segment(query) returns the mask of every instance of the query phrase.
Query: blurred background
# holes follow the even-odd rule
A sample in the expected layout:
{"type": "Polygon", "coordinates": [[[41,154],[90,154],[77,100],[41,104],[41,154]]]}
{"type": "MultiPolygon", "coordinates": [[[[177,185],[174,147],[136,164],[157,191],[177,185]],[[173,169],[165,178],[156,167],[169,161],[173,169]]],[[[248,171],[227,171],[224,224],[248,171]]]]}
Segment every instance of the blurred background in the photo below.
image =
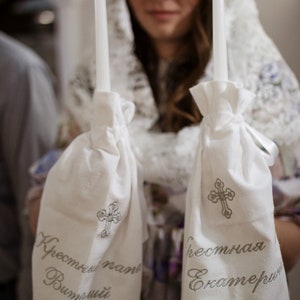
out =
{"type": "Polygon", "coordinates": [[[49,0],[0,0],[0,29],[15,37],[29,46],[34,49],[49,63],[53,71],[57,71],[56,68],[55,34],[56,18],[55,7],[53,1],[49,0]]]}
{"type": "MultiPolygon", "coordinates": [[[[93,14],[93,0],[0,0],[0,29],[5,32],[13,36],[35,50],[49,65],[57,80],[58,93],[60,98],[64,99],[66,95],[68,81],[75,67],[86,53],[87,49],[86,45],[92,45],[94,33],[93,14]]],[[[300,61],[299,57],[300,45],[300,36],[299,32],[300,24],[300,19],[298,15],[300,11],[300,0],[257,0],[261,21],[266,31],[278,47],[289,65],[300,81],[300,61]]],[[[300,273],[300,262],[296,267],[289,275],[289,282],[291,294],[291,300],[300,300],[300,287],[299,283],[300,273]]]]}

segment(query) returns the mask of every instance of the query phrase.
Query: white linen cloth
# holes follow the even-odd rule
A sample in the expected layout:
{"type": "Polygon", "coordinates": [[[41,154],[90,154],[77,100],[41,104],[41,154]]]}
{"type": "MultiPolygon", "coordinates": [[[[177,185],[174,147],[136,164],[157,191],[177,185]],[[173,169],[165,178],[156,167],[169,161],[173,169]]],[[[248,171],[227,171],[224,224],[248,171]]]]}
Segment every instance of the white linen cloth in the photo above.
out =
{"type": "Polygon", "coordinates": [[[142,183],[138,174],[137,164],[129,144],[126,124],[133,116],[133,104],[129,102],[121,102],[120,97],[113,93],[95,92],[93,103],[93,118],[90,131],[81,135],[73,141],[50,171],[46,183],[42,199],[36,240],[33,255],[33,283],[35,300],[84,299],[119,299],[138,300],[140,296],[142,268],[142,245],[145,238],[144,213],[144,200],[140,184],[142,183]]]}
{"type": "Polygon", "coordinates": [[[274,225],[272,190],[272,180],[269,167],[274,161],[278,149],[275,144],[245,123],[242,114],[253,97],[253,94],[231,82],[223,82],[213,81],[195,86],[191,91],[204,117],[200,130],[199,141],[194,168],[188,188],[185,221],[184,254],[182,300],[211,299],[234,300],[247,299],[282,300],[289,299],[285,273],[274,225]]]}

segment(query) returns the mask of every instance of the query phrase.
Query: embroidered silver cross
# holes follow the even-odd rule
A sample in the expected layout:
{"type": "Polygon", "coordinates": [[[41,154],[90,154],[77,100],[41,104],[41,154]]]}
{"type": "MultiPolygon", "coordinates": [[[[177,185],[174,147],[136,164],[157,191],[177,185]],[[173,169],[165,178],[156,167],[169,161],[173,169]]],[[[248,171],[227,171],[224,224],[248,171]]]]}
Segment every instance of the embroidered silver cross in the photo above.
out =
{"type": "Polygon", "coordinates": [[[235,196],[235,192],[229,188],[226,188],[225,192],[224,190],[224,183],[218,178],[215,183],[215,186],[216,190],[212,190],[209,194],[208,196],[208,200],[213,201],[211,202],[216,203],[220,200],[222,207],[222,215],[229,219],[231,218],[232,212],[228,205],[227,200],[228,200],[232,201],[235,196]]]}
{"type": "Polygon", "coordinates": [[[104,238],[109,236],[110,234],[111,223],[117,224],[121,219],[121,216],[119,208],[119,204],[115,201],[109,205],[108,212],[104,209],[101,210],[97,212],[97,216],[100,222],[105,221],[106,221],[105,226],[105,227],[100,234],[101,237],[104,238]]]}

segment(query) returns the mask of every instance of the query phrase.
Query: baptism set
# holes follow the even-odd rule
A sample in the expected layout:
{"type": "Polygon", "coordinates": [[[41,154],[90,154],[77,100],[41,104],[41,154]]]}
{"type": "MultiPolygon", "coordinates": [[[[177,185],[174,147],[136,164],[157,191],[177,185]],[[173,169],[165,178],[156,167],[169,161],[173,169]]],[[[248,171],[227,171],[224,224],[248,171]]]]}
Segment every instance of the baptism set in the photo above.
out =
{"type": "MultiPolygon", "coordinates": [[[[146,206],[144,199],[142,173],[130,146],[127,127],[134,115],[134,104],[123,100],[117,93],[110,91],[109,61],[107,36],[106,5],[104,0],[95,0],[96,32],[96,64],[97,84],[94,93],[90,130],[76,138],[63,153],[48,175],[42,200],[37,233],[33,256],[33,280],[34,300],[82,299],[118,299],[139,300],[141,292],[143,267],[143,242],[147,239],[146,206]]],[[[212,299],[271,299],[289,300],[286,277],[274,225],[272,190],[272,178],[268,167],[273,164],[278,151],[275,144],[246,123],[242,115],[254,95],[236,83],[228,80],[223,13],[224,5],[223,0],[213,0],[213,40],[214,80],[198,84],[190,90],[203,116],[193,171],[189,183],[186,202],[183,254],[182,287],[181,300],[212,299]]]]}

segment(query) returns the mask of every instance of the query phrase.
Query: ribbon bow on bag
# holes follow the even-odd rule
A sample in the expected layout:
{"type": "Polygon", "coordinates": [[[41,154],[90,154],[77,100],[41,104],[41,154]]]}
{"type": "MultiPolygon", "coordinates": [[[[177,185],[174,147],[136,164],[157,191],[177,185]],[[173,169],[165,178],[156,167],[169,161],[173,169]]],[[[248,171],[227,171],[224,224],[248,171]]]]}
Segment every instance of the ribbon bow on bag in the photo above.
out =
{"type": "Polygon", "coordinates": [[[127,126],[133,115],[133,104],[122,101],[116,93],[100,92],[96,91],[93,100],[93,117],[90,131],[79,136],[71,143],[51,170],[48,175],[42,199],[37,234],[33,256],[33,274],[34,300],[73,299],[88,299],[93,298],[138,300],[140,296],[142,267],[142,244],[146,236],[146,228],[143,220],[144,206],[144,200],[142,192],[142,182],[139,178],[137,164],[129,144],[127,126]]]}

